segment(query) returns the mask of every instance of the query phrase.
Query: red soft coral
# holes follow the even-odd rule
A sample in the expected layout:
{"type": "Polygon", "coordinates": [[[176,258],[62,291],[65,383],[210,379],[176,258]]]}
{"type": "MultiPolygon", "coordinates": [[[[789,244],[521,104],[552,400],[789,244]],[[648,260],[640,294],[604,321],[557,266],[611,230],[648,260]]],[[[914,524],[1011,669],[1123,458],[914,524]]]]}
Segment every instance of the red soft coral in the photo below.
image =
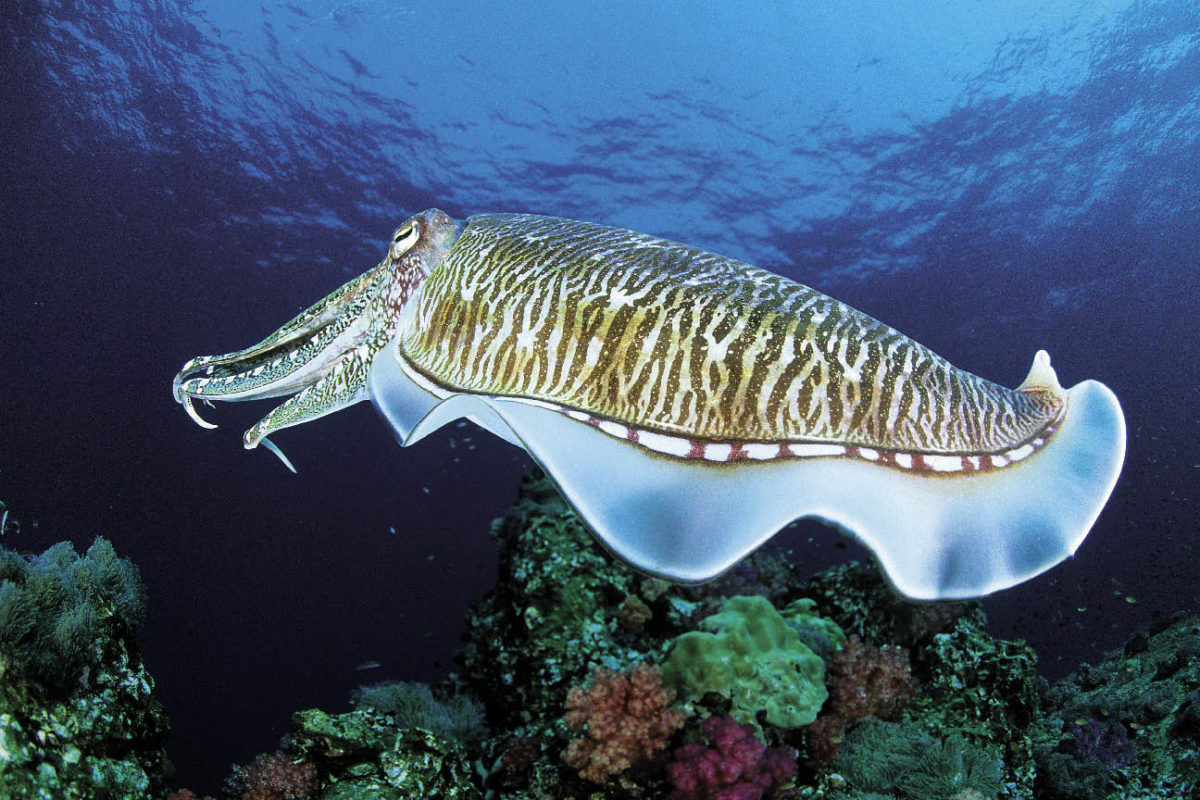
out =
{"type": "Polygon", "coordinates": [[[192,790],[185,788],[169,791],[165,796],[165,800],[214,800],[211,796],[205,796],[201,799],[192,790]]]}
{"type": "Polygon", "coordinates": [[[833,761],[839,750],[843,731],[868,716],[889,720],[896,720],[915,692],[917,685],[912,675],[907,651],[903,647],[887,646],[877,648],[863,643],[857,635],[851,635],[841,650],[832,657],[827,667],[826,676],[829,698],[822,711],[821,717],[807,729],[809,742],[809,765],[821,769],[833,761]]]}
{"type": "Polygon", "coordinates": [[[241,788],[241,800],[310,800],[317,788],[317,776],[315,766],[305,763],[295,763],[285,754],[278,751],[269,755],[260,753],[250,765],[235,768],[233,777],[235,784],[241,788]]]}
{"type": "Polygon", "coordinates": [[[674,698],[674,692],[662,686],[660,669],[638,664],[627,675],[601,668],[593,674],[590,688],[572,687],[566,700],[567,713],[563,720],[575,731],[586,731],[586,736],[572,741],[564,755],[567,764],[578,769],[580,777],[598,784],[640,762],[653,759],[665,749],[667,739],[684,724],[682,712],[666,708],[674,698]]]}
{"type": "Polygon", "coordinates": [[[670,796],[671,800],[757,800],[776,783],[794,774],[796,769],[796,751],[789,747],[768,748],[757,739],[753,725],[739,725],[730,716],[706,718],[703,729],[711,745],[687,744],[676,749],[667,770],[674,787],[670,796]]]}

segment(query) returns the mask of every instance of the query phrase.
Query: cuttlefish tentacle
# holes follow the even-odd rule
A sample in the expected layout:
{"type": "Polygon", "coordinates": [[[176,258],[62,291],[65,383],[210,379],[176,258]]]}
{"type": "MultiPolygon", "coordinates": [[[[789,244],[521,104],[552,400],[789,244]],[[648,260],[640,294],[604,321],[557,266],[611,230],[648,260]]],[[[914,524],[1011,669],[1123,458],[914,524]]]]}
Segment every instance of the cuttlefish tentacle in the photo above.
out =
{"type": "MultiPolygon", "coordinates": [[[[252,347],[222,355],[198,357],[187,362],[173,380],[172,394],[198,426],[216,428],[197,414],[192,400],[244,401],[292,395],[245,433],[243,446],[255,449],[270,433],[319,418],[366,399],[366,374],[375,355],[387,343],[407,300],[428,275],[431,259],[444,256],[446,237],[454,232],[453,222],[440,211],[414,218],[397,230],[387,254],[379,265],[335,290],[252,347]]],[[[265,445],[292,468],[277,446],[266,440],[265,445]]]]}
{"type": "Polygon", "coordinates": [[[358,402],[369,399],[366,390],[367,375],[372,358],[379,347],[363,346],[342,354],[330,369],[323,374],[316,382],[309,385],[274,409],[244,434],[243,441],[245,449],[252,449],[270,434],[286,428],[315,420],[358,402]]]}
{"type": "Polygon", "coordinates": [[[267,436],[369,398],[405,446],[454,420],[467,418],[523,449],[539,464],[608,550],[645,572],[689,583],[708,580],[734,565],[794,518],[815,517],[845,530],[871,549],[899,592],[924,599],[976,596],[1014,585],[1052,567],[1076,551],[1108,499],[1123,463],[1126,427],[1117,397],[1095,380],[1064,388],[1041,350],[1023,384],[1011,390],[962,370],[881,322],[806,286],[738,261],[667,240],[596,224],[522,214],[482,214],[461,223],[431,209],[401,225],[382,264],[329,295],[251,349],[189,361],[173,382],[174,397],[201,426],[191,400],[243,400],[294,394],[246,433],[245,447],[262,444],[291,466],[267,436]]]}
{"type": "MultiPolygon", "coordinates": [[[[264,368],[282,354],[291,355],[286,346],[305,336],[314,337],[354,312],[355,300],[359,298],[363,289],[376,276],[377,268],[348,282],[302,312],[261,341],[250,347],[227,354],[197,357],[185,363],[173,380],[172,391],[177,402],[183,404],[188,394],[183,385],[192,379],[191,390],[196,391],[207,386],[211,394],[222,399],[237,399],[229,396],[234,392],[223,391],[221,383],[212,379],[215,374],[221,380],[239,373],[243,376],[257,366],[264,368]]],[[[284,368],[289,374],[295,363],[288,363],[284,368]]],[[[281,366],[284,362],[280,361],[273,366],[281,366]]],[[[238,388],[244,388],[243,383],[238,383],[238,388]]],[[[255,377],[263,373],[260,369],[255,377]]]]}

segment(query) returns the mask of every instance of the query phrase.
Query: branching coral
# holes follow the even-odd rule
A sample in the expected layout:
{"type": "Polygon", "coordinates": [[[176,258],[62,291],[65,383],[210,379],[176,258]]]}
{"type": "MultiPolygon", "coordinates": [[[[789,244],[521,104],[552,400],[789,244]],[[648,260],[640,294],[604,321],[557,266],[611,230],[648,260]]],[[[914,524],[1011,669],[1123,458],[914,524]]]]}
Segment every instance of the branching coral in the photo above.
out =
{"type": "Polygon", "coordinates": [[[593,673],[591,688],[573,687],[568,695],[564,720],[569,727],[578,732],[586,732],[586,736],[573,740],[563,757],[567,764],[579,770],[580,777],[598,784],[638,763],[652,759],[662,753],[670,736],[684,724],[682,712],[667,708],[675,694],[663,686],[660,669],[637,664],[626,675],[602,668],[593,673]]]}
{"type": "Polygon", "coordinates": [[[711,746],[687,744],[676,749],[667,770],[673,786],[670,800],[757,800],[772,786],[795,773],[796,752],[791,748],[768,748],[756,738],[754,725],[740,725],[729,716],[707,718],[702,726],[711,746]]]}

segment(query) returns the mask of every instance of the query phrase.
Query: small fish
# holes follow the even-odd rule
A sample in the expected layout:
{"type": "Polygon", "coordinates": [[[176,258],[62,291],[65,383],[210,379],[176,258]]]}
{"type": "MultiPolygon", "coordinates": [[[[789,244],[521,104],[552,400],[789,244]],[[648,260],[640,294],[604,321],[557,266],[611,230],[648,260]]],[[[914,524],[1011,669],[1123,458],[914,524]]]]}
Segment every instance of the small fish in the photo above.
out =
{"type": "Polygon", "coordinates": [[[381,667],[381,662],[374,660],[368,660],[362,662],[355,667],[355,671],[365,671],[377,669],[381,667]]]}

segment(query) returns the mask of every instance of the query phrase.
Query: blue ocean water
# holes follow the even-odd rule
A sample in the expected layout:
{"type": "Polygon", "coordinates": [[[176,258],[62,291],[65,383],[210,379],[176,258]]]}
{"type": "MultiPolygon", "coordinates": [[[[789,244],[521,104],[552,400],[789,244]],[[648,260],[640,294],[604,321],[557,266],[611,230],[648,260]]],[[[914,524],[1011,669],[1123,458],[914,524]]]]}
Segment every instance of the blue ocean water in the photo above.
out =
{"type": "MultiPolygon", "coordinates": [[[[1200,471],[1200,357],[1195,353],[1200,296],[1200,7],[1190,0],[1152,2],[608,3],[146,2],[11,2],[3,10],[0,191],[1,495],[27,523],[11,546],[37,550],[58,539],[106,535],[140,566],[152,600],[141,644],[175,729],[170,751],[185,784],[214,787],[229,763],[272,748],[296,707],[342,707],[365,659],[382,662],[377,677],[432,680],[447,670],[467,606],[491,586],[495,562],[486,525],[509,504],[526,459],[501,442],[452,428],[403,451],[365,405],[277,437],[301,472],[293,477],[266,453],[243,453],[238,436],[264,409],[221,408],[218,433],[199,432],[170,399],[169,378],[189,356],[244,347],[335,286],[376,263],[396,222],[432,205],[459,217],[487,210],[536,212],[604,222],[677,239],[767,267],[833,295],[907,333],[963,368],[1010,386],[1021,381],[1037,348],[1049,349],[1065,385],[1097,377],[1121,397],[1131,432],[1125,474],[1078,556],[1049,574],[986,601],[997,634],[1028,638],[1055,677],[1178,607],[1197,611],[1196,489],[1200,471]]],[[[783,535],[815,567],[862,553],[814,524],[783,535]]]]}

